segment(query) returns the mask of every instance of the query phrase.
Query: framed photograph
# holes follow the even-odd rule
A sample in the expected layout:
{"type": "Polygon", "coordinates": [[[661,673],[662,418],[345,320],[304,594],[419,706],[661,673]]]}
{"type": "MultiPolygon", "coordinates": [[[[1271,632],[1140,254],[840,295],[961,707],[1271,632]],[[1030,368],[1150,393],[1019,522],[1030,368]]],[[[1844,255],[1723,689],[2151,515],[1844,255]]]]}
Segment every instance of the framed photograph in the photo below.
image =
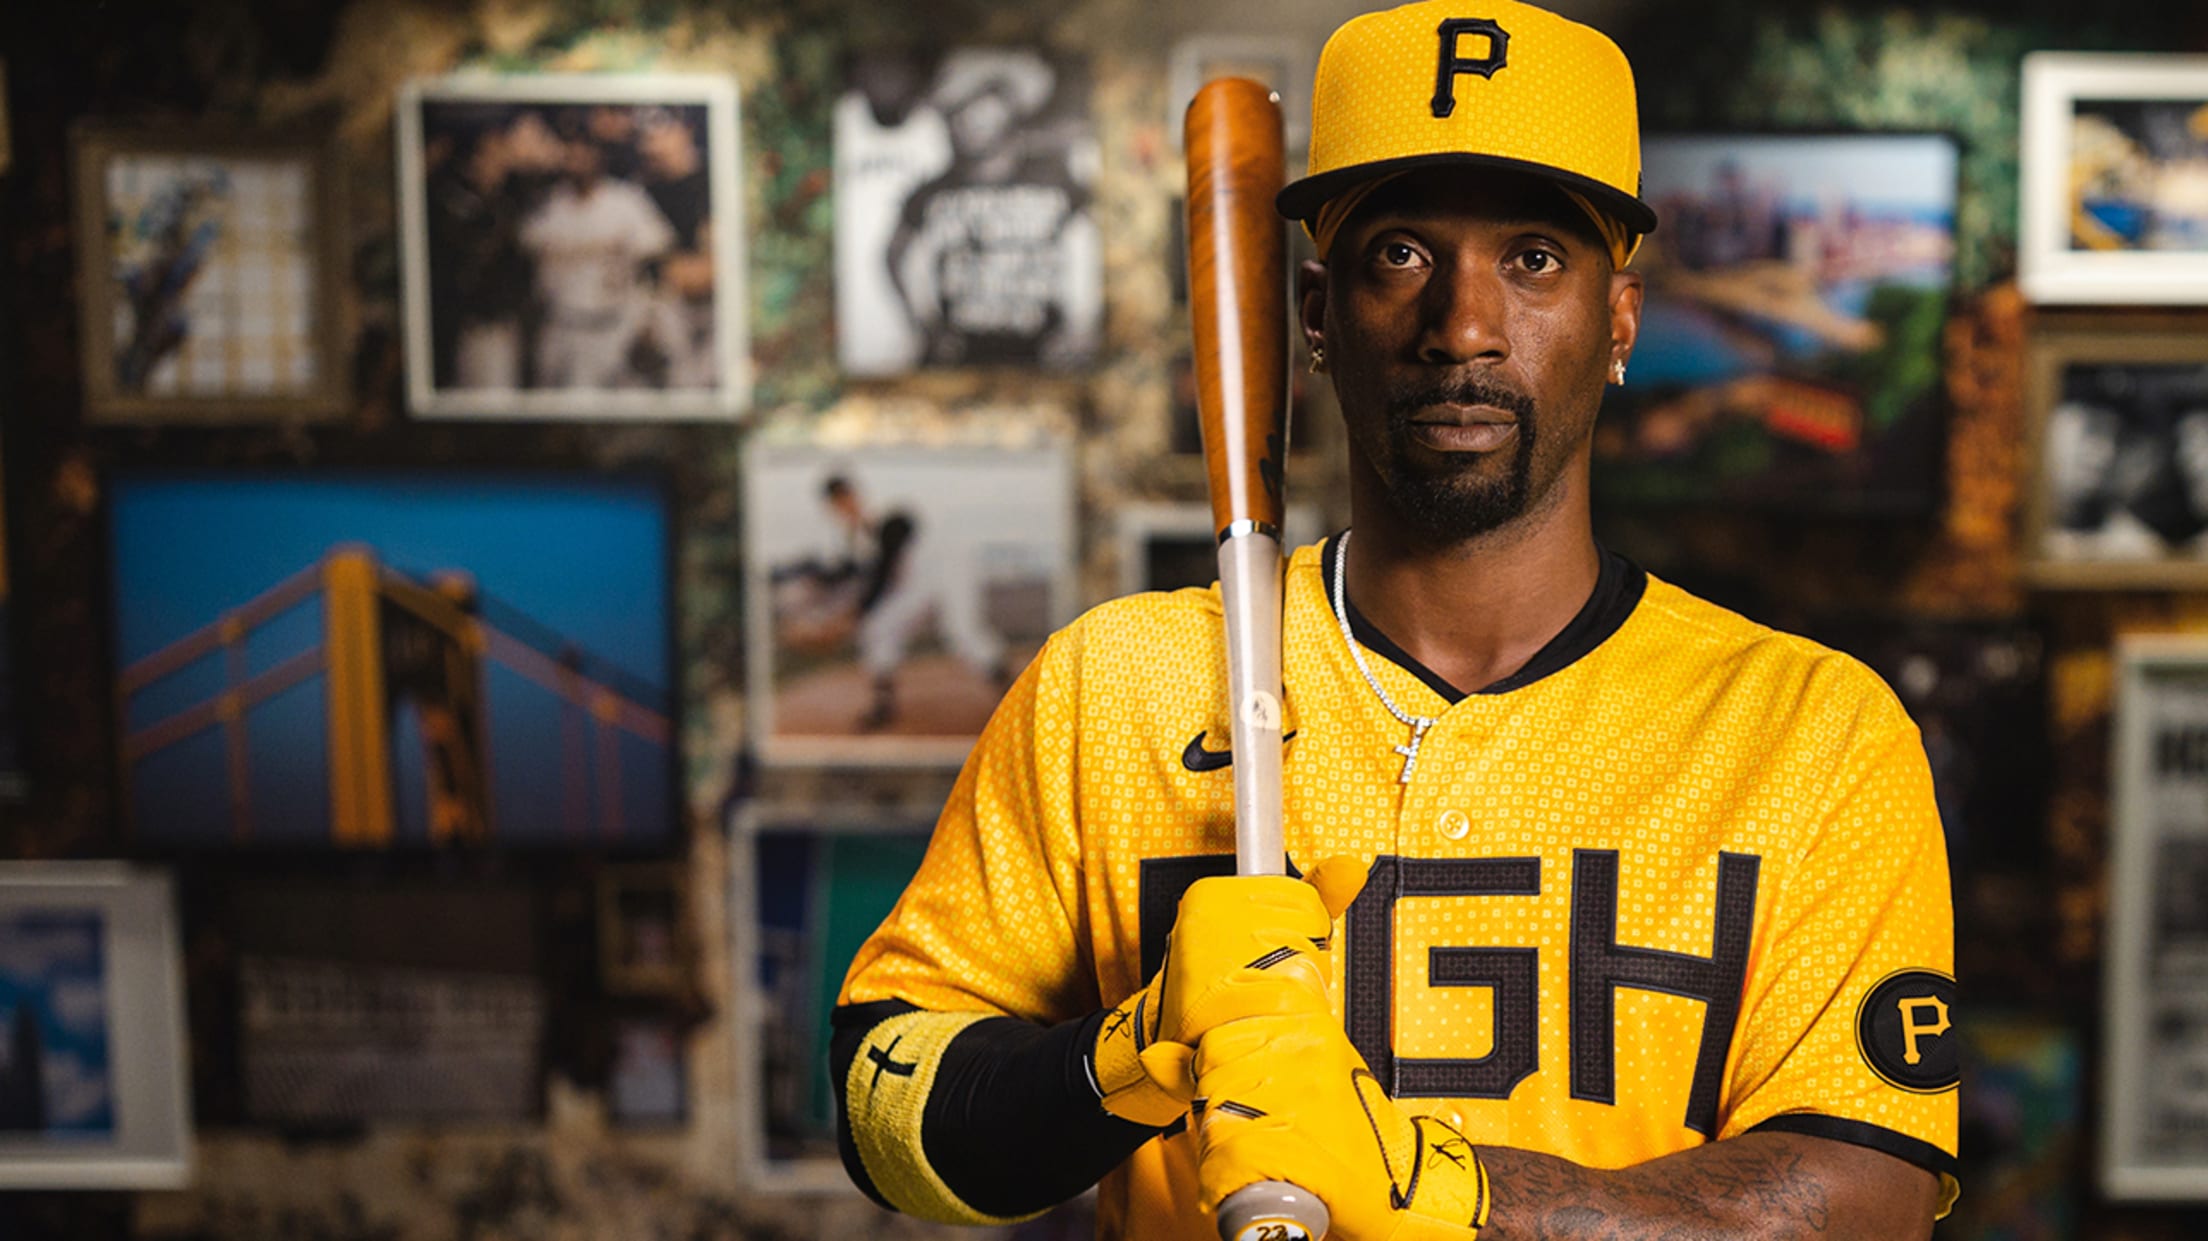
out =
{"type": "Polygon", "coordinates": [[[1311,91],[1317,63],[1309,43],[1288,35],[1205,33],[1186,37],[1174,44],[1169,57],[1169,108],[1166,127],[1175,152],[1182,150],[1187,109],[1199,89],[1214,78],[1243,76],[1270,86],[1278,97],[1285,127],[1284,146],[1292,178],[1300,174],[1301,158],[1308,141],[1311,91]]]}
{"type": "Polygon", "coordinates": [[[2119,640],[2112,734],[2109,927],[2106,952],[2100,1131],[2101,1187],[2111,1199],[2208,1200],[2208,641],[2198,636],[2131,636],[2119,640]]]}
{"type": "Polygon", "coordinates": [[[1069,446],[1058,439],[1028,448],[758,445],[746,465],[745,515],[751,735],[769,764],[954,767],[962,761],[1007,687],[1076,606],[1074,505],[1076,489],[1069,446]]]}
{"type": "Polygon", "coordinates": [[[726,419],[746,410],[751,392],[736,83],[723,75],[552,74],[503,76],[470,74],[409,82],[401,91],[397,112],[408,400],[416,415],[433,418],[726,419]]]}
{"type": "Polygon", "coordinates": [[[2026,378],[2027,452],[2022,526],[2024,575],[2031,584],[2046,588],[2181,588],[2208,585],[2208,334],[2197,321],[2104,320],[2094,325],[2042,327],[2030,340],[2026,378]]]}
{"type": "Polygon", "coordinates": [[[773,1191],[855,1194],[838,1156],[829,1054],[830,1018],[844,975],[861,944],[880,925],[918,868],[932,830],[931,819],[848,810],[823,812],[752,804],[739,811],[732,826],[730,916],[733,938],[735,1035],[738,1047],[741,1167],[756,1188],[773,1191]]]}
{"type": "Polygon", "coordinates": [[[2051,1241],[2078,1236],[2077,1169],[2085,1138],[2085,1059],[2078,1028],[2033,1012],[1990,1010],[1976,1001],[1956,1014],[1956,1031],[1963,1041],[1964,1082],[1959,1093],[1962,1169],[1957,1178],[1974,1189],[1957,1201],[1951,1221],[1940,1225],[1941,1234],[1998,1241],[2051,1241]]]}
{"type": "Polygon", "coordinates": [[[681,996],[691,988],[695,956],[693,930],[681,863],[629,863],[608,867],[598,875],[598,924],[601,980],[607,992],[619,995],[681,996]]]}
{"type": "Polygon", "coordinates": [[[188,1183],[192,1159],[181,964],[171,883],[166,875],[107,862],[0,862],[0,1026],[6,1033],[0,1056],[0,1189],[177,1189],[188,1183]]]}
{"type": "Polygon", "coordinates": [[[2027,298],[2044,303],[2208,304],[2208,55],[2034,52],[2023,57],[2021,109],[2019,283],[2027,298]]]}
{"type": "Polygon", "coordinates": [[[550,1006],[542,959],[541,897],[525,879],[429,879],[386,872],[370,884],[327,875],[274,875],[266,871],[230,881],[220,907],[224,943],[235,953],[236,1061],[244,1122],[293,1129],[344,1129],[385,1121],[461,1124],[527,1121],[543,1114],[542,1052],[550,1006]]]}
{"type": "Polygon", "coordinates": [[[1002,366],[1074,369],[1094,361],[1101,345],[1104,312],[1102,247],[1095,217],[1094,184],[1101,155],[1088,109],[1090,78],[1085,61],[1028,48],[957,48],[930,65],[895,53],[861,54],[849,66],[851,86],[834,108],[836,330],[838,362],[853,377],[895,376],[921,369],[1002,366]]]}
{"type": "Polygon", "coordinates": [[[335,417],[344,411],[350,382],[343,291],[351,276],[335,143],[322,138],[82,126],[73,132],[80,331],[86,416],[90,421],[223,423],[335,417]]]}
{"type": "MultiPolygon", "coordinates": [[[[1208,502],[1163,503],[1141,502],[1121,506],[1116,516],[1118,538],[1121,594],[1208,587],[1218,579],[1218,537],[1208,502]]],[[[1283,527],[1284,552],[1323,538],[1318,508],[1310,504],[1289,504],[1283,527]]]]}
{"type": "Polygon", "coordinates": [[[608,1118],[623,1128],[665,1128],[681,1126],[688,1118],[688,1076],[685,1035],[677,1022],[656,1018],[622,1018],[614,1023],[614,1056],[607,1089],[608,1118]]]}
{"type": "Polygon", "coordinates": [[[330,472],[152,471],[117,474],[108,484],[112,613],[123,808],[136,841],[155,850],[526,848],[664,851],[680,839],[670,509],[660,479],[637,475],[391,469],[330,472]]]}
{"type": "Polygon", "coordinates": [[[1743,505],[1856,513],[1929,512],[1942,482],[1941,344],[1952,282],[1959,153],[1953,137],[1928,133],[1652,135],[1644,145],[1643,193],[1663,221],[1634,261],[1646,280],[1646,309],[1625,385],[1609,392],[1596,431],[1593,481],[1598,499],[1611,504],[1743,505]]]}

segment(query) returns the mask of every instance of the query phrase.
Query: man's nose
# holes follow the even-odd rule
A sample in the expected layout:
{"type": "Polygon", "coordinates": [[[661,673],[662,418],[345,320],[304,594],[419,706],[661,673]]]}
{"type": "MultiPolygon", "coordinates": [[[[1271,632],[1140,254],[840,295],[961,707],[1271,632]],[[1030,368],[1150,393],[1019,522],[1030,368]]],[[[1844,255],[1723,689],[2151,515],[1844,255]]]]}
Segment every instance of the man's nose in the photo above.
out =
{"type": "Polygon", "coordinates": [[[1505,322],[1505,295],[1499,275],[1475,263],[1453,262],[1442,267],[1424,289],[1421,308],[1423,323],[1419,346],[1419,359],[1432,364],[1453,365],[1476,361],[1492,363],[1508,358],[1510,347],[1505,322]]]}

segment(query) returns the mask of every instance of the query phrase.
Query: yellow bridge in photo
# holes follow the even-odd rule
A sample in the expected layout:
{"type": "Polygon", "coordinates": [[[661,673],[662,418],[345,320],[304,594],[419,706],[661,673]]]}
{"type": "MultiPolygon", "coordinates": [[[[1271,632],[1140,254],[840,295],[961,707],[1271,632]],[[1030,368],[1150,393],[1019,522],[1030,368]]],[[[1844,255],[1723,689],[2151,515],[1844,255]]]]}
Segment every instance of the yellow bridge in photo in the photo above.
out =
{"type": "Polygon", "coordinates": [[[624,830],[621,747],[625,735],[665,753],[671,741],[669,717],[603,676],[586,672],[587,656],[510,609],[501,624],[488,620],[470,574],[441,572],[419,580],[380,562],[368,546],[343,544],[244,603],[123,668],[118,682],[125,780],[135,782],[145,760],[210,730],[220,730],[232,842],[245,843],[256,834],[248,721],[252,711],[288,690],[323,675],[330,838],[340,846],[376,848],[393,844],[400,817],[394,756],[396,715],[402,706],[413,707],[424,750],[428,833],[431,844],[488,842],[494,835],[487,671],[499,666],[554,696],[559,712],[561,838],[572,842],[619,840],[624,830]],[[129,709],[134,697],[219,653],[223,662],[220,692],[132,730],[129,709]],[[246,643],[256,631],[320,596],[322,607],[321,641],[258,671],[248,669],[246,643]]]}

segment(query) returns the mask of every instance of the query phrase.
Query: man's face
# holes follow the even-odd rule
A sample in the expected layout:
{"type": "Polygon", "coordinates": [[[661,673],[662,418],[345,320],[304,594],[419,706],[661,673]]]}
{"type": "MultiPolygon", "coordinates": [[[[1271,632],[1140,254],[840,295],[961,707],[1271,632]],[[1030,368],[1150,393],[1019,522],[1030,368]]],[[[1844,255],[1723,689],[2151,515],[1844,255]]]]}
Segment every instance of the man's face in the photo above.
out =
{"type": "Polygon", "coordinates": [[[1324,267],[1307,266],[1302,292],[1304,330],[1322,339],[1349,433],[1353,470],[1366,470],[1408,526],[1438,541],[1456,542],[1482,535],[1584,490],[1592,425],[1613,359],[1629,354],[1638,327],[1641,293],[1638,275],[1613,272],[1607,252],[1577,208],[1544,182],[1515,174],[1438,168],[1411,174],[1376,191],[1340,229],[1324,267]]]}

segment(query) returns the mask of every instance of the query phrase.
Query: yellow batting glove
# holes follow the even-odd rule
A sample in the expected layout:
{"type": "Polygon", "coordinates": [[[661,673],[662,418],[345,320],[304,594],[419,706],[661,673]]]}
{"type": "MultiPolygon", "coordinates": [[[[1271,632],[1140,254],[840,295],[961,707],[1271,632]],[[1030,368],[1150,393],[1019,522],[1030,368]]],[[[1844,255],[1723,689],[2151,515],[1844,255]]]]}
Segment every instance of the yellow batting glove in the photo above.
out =
{"type": "Polygon", "coordinates": [[[1314,1001],[1321,1011],[1329,1005],[1332,923],[1357,895],[1365,867],[1346,857],[1315,866],[1310,881],[1277,876],[1213,877],[1199,880],[1183,894],[1161,967],[1147,985],[1105,1016],[1090,1060],[1104,1109],[1126,1119],[1161,1128],[1184,1115],[1196,1091],[1189,1056],[1204,1032],[1220,1024],[1259,1015],[1298,1011],[1314,1001]]]}
{"type": "Polygon", "coordinates": [[[1471,1143],[1456,1129],[1437,1118],[1404,1112],[1388,1097],[1330,1011],[1314,1008],[1295,1014],[1254,1017],[1213,1028],[1200,1041],[1194,1058],[1199,1087],[1200,1203],[1213,1216],[1223,1200],[1242,1187],[1264,1181],[1285,1181],[1317,1195],[1332,1215],[1328,1236],[1336,1241],[1474,1241],[1490,1207],[1488,1176],[1471,1143]]]}

